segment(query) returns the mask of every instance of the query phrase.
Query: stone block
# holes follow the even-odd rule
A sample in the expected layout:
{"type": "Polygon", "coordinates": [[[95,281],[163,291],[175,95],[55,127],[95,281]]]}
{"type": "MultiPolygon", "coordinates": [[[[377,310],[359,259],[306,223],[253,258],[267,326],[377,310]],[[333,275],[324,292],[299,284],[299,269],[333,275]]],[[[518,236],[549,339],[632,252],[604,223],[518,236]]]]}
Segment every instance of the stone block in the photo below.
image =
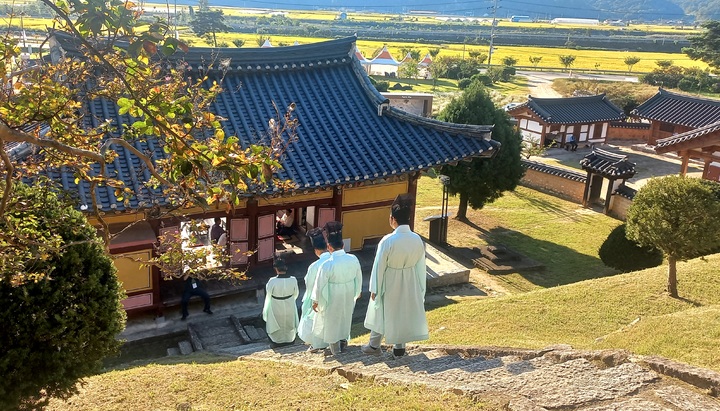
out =
{"type": "Polygon", "coordinates": [[[178,343],[178,346],[180,354],[184,355],[188,355],[194,352],[193,347],[190,341],[186,340],[185,340],[178,343]]]}

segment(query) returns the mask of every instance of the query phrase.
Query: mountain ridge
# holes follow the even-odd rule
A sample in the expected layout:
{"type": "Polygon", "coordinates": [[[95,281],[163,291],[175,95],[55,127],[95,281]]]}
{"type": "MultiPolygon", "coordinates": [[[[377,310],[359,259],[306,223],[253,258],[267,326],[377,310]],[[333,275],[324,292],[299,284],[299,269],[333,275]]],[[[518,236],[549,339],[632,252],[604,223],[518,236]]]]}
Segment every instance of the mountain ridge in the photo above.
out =
{"type": "MultiPolygon", "coordinates": [[[[349,1],[327,0],[295,0],[291,3],[276,1],[255,1],[209,0],[211,7],[221,6],[272,9],[324,9],[358,11],[372,11],[392,13],[400,13],[418,10],[473,17],[491,17],[494,5],[497,4],[496,14],[497,18],[508,18],[514,15],[528,16],[533,19],[549,20],[555,18],[586,18],[603,20],[628,20],[648,22],[681,22],[688,23],[713,19],[720,19],[720,0],[540,0],[504,0],[495,2],[491,0],[482,0],[471,3],[466,0],[451,0],[440,3],[435,2],[431,3],[426,0],[400,0],[390,5],[384,0],[349,1]]],[[[175,0],[178,5],[196,6],[198,2],[193,0],[175,0]]]]}

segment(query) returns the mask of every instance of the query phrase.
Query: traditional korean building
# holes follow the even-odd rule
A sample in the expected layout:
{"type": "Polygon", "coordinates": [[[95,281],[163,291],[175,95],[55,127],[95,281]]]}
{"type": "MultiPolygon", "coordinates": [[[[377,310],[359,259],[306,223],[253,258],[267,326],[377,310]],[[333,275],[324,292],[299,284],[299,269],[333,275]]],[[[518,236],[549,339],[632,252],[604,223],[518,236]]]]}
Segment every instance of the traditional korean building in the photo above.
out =
{"type": "Polygon", "coordinates": [[[586,97],[548,98],[537,98],[529,96],[527,102],[509,109],[508,113],[517,120],[519,129],[525,140],[546,146],[557,144],[561,147],[565,146],[571,135],[578,144],[592,144],[605,142],[608,132],[610,122],[623,120],[625,116],[623,110],[614,105],[604,94],[586,97]]]}
{"type": "MultiPolygon", "coordinates": [[[[113,232],[118,232],[134,221],[144,220],[113,240],[110,252],[140,259],[153,255],[157,236],[167,231],[181,231],[188,220],[203,220],[210,223],[219,216],[229,231],[229,250],[256,250],[251,257],[237,256],[233,263],[240,266],[256,267],[269,264],[275,253],[291,247],[289,258],[308,256],[312,251],[301,249],[304,230],[335,220],[343,222],[346,250],[359,250],[369,241],[375,241],[390,231],[387,218],[392,200],[400,193],[415,193],[417,180],[423,170],[476,157],[491,158],[500,146],[491,138],[492,127],[450,124],[410,114],[392,107],[374,87],[356,57],[355,37],[343,39],[284,48],[228,49],[195,48],[180,56],[187,64],[189,74],[210,69],[208,83],[216,81],[224,88],[211,109],[222,118],[226,134],[238,136],[245,143],[256,142],[268,126],[268,120],[276,115],[275,107],[287,107],[293,102],[299,124],[296,141],[287,150],[277,177],[293,181],[296,187],[289,192],[270,192],[263,196],[249,197],[229,213],[224,207],[189,210],[183,215],[159,217],[165,203],[160,192],[142,188],[150,176],[133,154],[123,149],[108,171],[139,191],[127,205],[110,190],[98,190],[96,198],[113,232]],[[296,236],[279,244],[275,229],[276,212],[287,209],[294,209],[296,236]],[[215,61],[223,62],[223,67],[207,67],[210,53],[218,53],[215,61]]],[[[162,309],[164,303],[161,293],[164,283],[157,268],[143,267],[133,259],[124,258],[115,260],[128,297],[123,303],[128,311],[162,309]]],[[[109,119],[119,125],[131,121],[127,115],[119,115],[114,101],[96,100],[88,103],[88,120],[109,119]]],[[[69,172],[53,175],[67,191],[77,193],[80,204],[92,204],[87,183],[76,184],[69,172]]],[[[152,152],[156,159],[166,156],[161,147],[151,140],[135,145],[142,152],[152,152]]],[[[72,50],[63,50],[66,55],[72,56],[72,50]]]]}
{"type": "Polygon", "coordinates": [[[688,168],[689,161],[692,159],[704,162],[703,178],[715,181],[720,181],[720,121],[718,121],[695,129],[669,137],[657,140],[655,147],[655,151],[660,154],[675,152],[682,158],[682,163],[680,171],[680,175],[686,175],[688,168]]]}
{"type": "Polygon", "coordinates": [[[647,145],[655,145],[658,140],[665,139],[677,134],[684,133],[720,121],[720,100],[691,96],[672,92],[659,88],[658,93],[643,103],[630,113],[633,117],[649,121],[651,124],[647,141],[647,145]]]}

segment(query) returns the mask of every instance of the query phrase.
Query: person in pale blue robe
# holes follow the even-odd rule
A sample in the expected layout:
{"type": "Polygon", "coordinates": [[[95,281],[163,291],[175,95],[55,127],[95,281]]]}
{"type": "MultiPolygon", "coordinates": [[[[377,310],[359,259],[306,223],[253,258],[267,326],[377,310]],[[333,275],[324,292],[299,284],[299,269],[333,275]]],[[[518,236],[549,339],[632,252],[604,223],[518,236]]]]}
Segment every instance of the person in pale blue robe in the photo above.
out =
{"type": "Polygon", "coordinates": [[[312,297],[312,293],[320,266],[330,258],[330,252],[327,251],[327,245],[322,228],[317,227],[308,231],[307,235],[310,239],[315,253],[318,259],[309,266],[305,278],[305,292],[302,298],[301,315],[298,330],[298,335],[305,343],[310,344],[308,351],[313,352],[317,352],[328,347],[328,344],[313,334],[313,326],[315,321],[316,313],[312,307],[313,302],[312,297]]]}
{"type": "Polygon", "coordinates": [[[342,223],[332,221],[325,225],[328,243],[328,249],[331,253],[330,258],[320,266],[312,294],[313,308],[317,312],[313,326],[313,333],[316,337],[329,344],[331,353],[335,355],[341,352],[343,348],[341,341],[346,341],[350,334],[353,313],[355,302],[360,295],[362,288],[362,274],[360,264],[356,256],[346,253],[343,248],[342,231],[342,223]]]}
{"type": "Polygon", "coordinates": [[[397,197],[391,208],[390,224],[394,231],[382,238],[378,245],[369,283],[369,289],[371,294],[364,324],[371,331],[369,343],[361,347],[362,351],[368,354],[380,354],[381,342],[384,335],[387,344],[393,344],[393,355],[404,356],[406,342],[429,339],[429,334],[424,304],[426,288],[426,277],[425,246],[420,236],[410,230],[409,224],[412,211],[413,199],[406,194],[397,197]]]}
{"type": "Polygon", "coordinates": [[[277,276],[270,279],[266,285],[266,293],[263,311],[263,318],[266,323],[266,331],[273,347],[291,344],[295,341],[299,319],[297,310],[296,300],[299,295],[299,290],[296,278],[291,276],[287,272],[287,267],[283,259],[277,257],[274,262],[274,266],[277,276]]]}

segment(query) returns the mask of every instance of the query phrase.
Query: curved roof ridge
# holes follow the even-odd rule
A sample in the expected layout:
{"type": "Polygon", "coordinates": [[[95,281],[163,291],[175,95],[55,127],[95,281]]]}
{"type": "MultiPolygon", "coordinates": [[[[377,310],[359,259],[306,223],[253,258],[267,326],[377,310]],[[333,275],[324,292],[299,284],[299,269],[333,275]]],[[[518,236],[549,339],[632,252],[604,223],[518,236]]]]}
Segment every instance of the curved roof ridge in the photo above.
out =
{"type": "Polygon", "coordinates": [[[689,95],[690,94],[679,93],[671,91],[659,87],[658,94],[664,96],[668,98],[673,98],[702,103],[703,102],[709,103],[713,105],[720,105],[720,100],[711,98],[710,97],[689,95]]]}
{"type": "Polygon", "coordinates": [[[402,120],[408,122],[452,134],[460,134],[460,133],[489,141],[494,149],[500,149],[500,142],[491,139],[491,135],[494,125],[485,125],[463,124],[445,122],[421,116],[407,112],[391,106],[387,106],[383,111],[383,113],[402,120]]]}

